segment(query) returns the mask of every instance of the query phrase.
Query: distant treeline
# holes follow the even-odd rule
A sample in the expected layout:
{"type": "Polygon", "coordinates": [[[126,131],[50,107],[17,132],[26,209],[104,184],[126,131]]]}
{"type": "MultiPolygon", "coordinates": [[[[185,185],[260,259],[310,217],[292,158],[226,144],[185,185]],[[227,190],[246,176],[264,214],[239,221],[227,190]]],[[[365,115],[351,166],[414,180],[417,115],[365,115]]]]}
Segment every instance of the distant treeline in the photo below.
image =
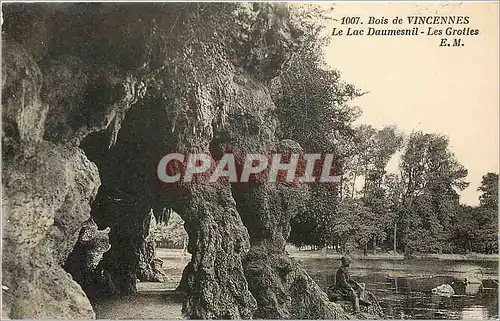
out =
{"type": "Polygon", "coordinates": [[[312,27],[306,32],[304,49],[293,58],[288,69],[270,85],[280,122],[279,133],[282,139],[291,139],[300,143],[306,153],[334,153],[337,157],[335,165],[336,174],[342,176],[342,183],[337,188],[311,187],[311,196],[303,211],[292,219],[289,241],[295,245],[334,246],[341,252],[346,252],[351,246],[366,250],[381,248],[409,254],[418,252],[433,253],[460,253],[469,252],[496,253],[498,249],[497,229],[498,173],[485,173],[480,188],[480,204],[475,207],[460,205],[458,193],[470,184],[464,180],[469,172],[457,160],[449,147],[448,137],[440,134],[417,131],[404,135],[395,126],[377,129],[367,125],[353,126],[354,121],[361,115],[360,109],[352,105],[352,100],[364,94],[341,79],[339,72],[328,67],[324,61],[323,48],[328,42],[328,37],[321,33],[321,28],[312,27]],[[395,174],[386,172],[387,163],[394,157],[399,158],[399,172],[395,174]]]}

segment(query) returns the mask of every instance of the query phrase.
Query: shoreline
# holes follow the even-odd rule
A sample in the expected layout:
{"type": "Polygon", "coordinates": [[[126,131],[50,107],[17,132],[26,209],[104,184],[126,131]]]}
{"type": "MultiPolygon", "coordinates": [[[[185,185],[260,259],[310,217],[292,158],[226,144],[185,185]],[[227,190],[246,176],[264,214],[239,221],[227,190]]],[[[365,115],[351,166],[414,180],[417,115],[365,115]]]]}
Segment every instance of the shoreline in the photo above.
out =
{"type": "MultiPolygon", "coordinates": [[[[353,259],[360,260],[386,260],[390,261],[407,260],[425,260],[448,261],[462,261],[495,262],[499,262],[499,254],[493,254],[471,253],[465,254],[439,254],[423,253],[410,256],[406,256],[399,253],[395,255],[391,253],[385,252],[375,253],[377,254],[368,253],[365,257],[362,252],[355,252],[348,255],[353,259]]],[[[335,252],[329,249],[325,251],[323,250],[301,250],[289,245],[286,248],[286,252],[292,257],[302,259],[306,258],[317,259],[339,259],[344,255],[335,252]]],[[[182,269],[184,266],[184,260],[186,265],[191,258],[191,254],[187,253],[182,254],[182,250],[177,249],[157,248],[157,257],[168,259],[176,259],[181,261],[182,269]]]]}
{"type": "MultiPolygon", "coordinates": [[[[426,260],[449,261],[478,261],[499,262],[499,254],[484,254],[480,253],[458,254],[438,254],[424,253],[407,256],[399,253],[395,255],[387,252],[375,253],[377,254],[369,253],[365,256],[362,252],[355,252],[348,255],[353,259],[360,260],[426,260]]],[[[297,258],[330,259],[339,259],[344,255],[335,252],[331,249],[323,250],[299,250],[292,246],[287,246],[286,250],[291,257],[297,258]]]]}
{"type": "MultiPolygon", "coordinates": [[[[369,252],[365,257],[362,252],[355,252],[348,255],[353,259],[360,260],[429,260],[452,261],[478,261],[499,262],[499,254],[484,254],[480,253],[458,254],[425,254],[425,253],[408,256],[399,253],[395,255],[388,252],[382,252],[374,254],[369,252]]],[[[335,252],[331,249],[323,250],[299,250],[293,246],[287,245],[286,250],[290,257],[299,258],[326,259],[339,259],[344,255],[335,252]]],[[[157,248],[157,257],[168,259],[175,259],[188,262],[191,256],[188,252],[182,255],[182,250],[178,249],[157,248]]]]}

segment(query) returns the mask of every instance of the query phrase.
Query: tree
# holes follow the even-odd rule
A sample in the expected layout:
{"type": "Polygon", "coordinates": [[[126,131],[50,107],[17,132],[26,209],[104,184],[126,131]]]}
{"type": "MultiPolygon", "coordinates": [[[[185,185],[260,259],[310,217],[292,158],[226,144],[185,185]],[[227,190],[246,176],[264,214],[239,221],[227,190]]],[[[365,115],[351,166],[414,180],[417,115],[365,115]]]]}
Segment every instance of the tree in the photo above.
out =
{"type": "Polygon", "coordinates": [[[455,252],[460,253],[474,252],[475,251],[479,252],[483,251],[479,242],[479,223],[477,219],[477,207],[473,207],[464,205],[461,205],[457,214],[452,220],[453,232],[450,241],[454,248],[455,252]]]}
{"type": "MultiPolygon", "coordinates": [[[[341,80],[339,72],[328,67],[324,61],[323,48],[329,40],[322,31],[325,24],[318,24],[316,17],[325,18],[325,11],[319,10],[314,11],[308,10],[308,23],[300,23],[306,26],[301,50],[296,54],[292,60],[289,68],[272,82],[272,92],[280,125],[278,131],[280,139],[290,139],[299,143],[303,148],[305,153],[333,153],[336,157],[334,167],[337,174],[342,172],[342,156],[339,141],[349,139],[353,132],[352,123],[359,115],[358,109],[350,105],[351,100],[362,94],[352,86],[341,80]]],[[[291,220],[291,232],[289,241],[297,245],[310,245],[323,246],[331,244],[333,225],[332,221],[337,211],[339,187],[333,186],[310,185],[311,195],[306,205],[307,211],[298,214],[291,220]]]]}
{"type": "Polygon", "coordinates": [[[404,215],[400,219],[400,230],[402,234],[401,245],[407,252],[428,251],[433,252],[440,252],[444,250],[450,250],[447,246],[448,241],[452,236],[451,222],[459,208],[459,196],[456,190],[462,190],[469,185],[465,180],[467,171],[455,158],[448,148],[448,140],[445,136],[420,132],[415,132],[410,135],[400,163],[401,176],[403,183],[402,206],[404,210],[400,212],[404,215]]]}
{"type": "Polygon", "coordinates": [[[352,198],[356,197],[356,184],[359,177],[367,177],[370,164],[372,164],[376,146],[375,138],[377,130],[371,126],[367,125],[362,125],[356,128],[355,127],[351,143],[352,144],[350,157],[346,161],[343,169],[345,174],[344,179],[346,195],[352,198]]]}
{"type": "Polygon", "coordinates": [[[397,131],[395,127],[391,126],[374,132],[372,139],[368,140],[372,145],[364,155],[364,178],[365,183],[363,188],[362,199],[365,206],[372,212],[371,231],[370,236],[372,243],[372,248],[375,253],[377,241],[383,241],[386,237],[387,226],[392,222],[392,216],[390,212],[389,203],[386,199],[386,189],[383,185],[386,172],[385,168],[391,158],[401,147],[403,140],[403,136],[397,131]]]}
{"type": "Polygon", "coordinates": [[[480,202],[480,205],[486,207],[494,209],[498,209],[498,180],[499,178],[497,173],[490,173],[485,174],[482,178],[481,186],[477,189],[482,193],[479,198],[480,202]]]}
{"type": "Polygon", "coordinates": [[[289,238],[289,242],[297,246],[310,245],[319,247],[323,247],[328,245],[332,245],[333,230],[335,225],[334,219],[338,205],[338,197],[336,189],[321,187],[316,187],[311,189],[311,196],[306,205],[307,210],[295,216],[291,221],[291,232],[289,238]]]}
{"type": "MultiPolygon", "coordinates": [[[[389,210],[389,203],[386,199],[386,195],[387,189],[384,185],[385,169],[389,161],[400,148],[403,141],[403,135],[397,131],[394,126],[386,127],[379,130],[367,125],[362,125],[354,129],[353,139],[349,142],[350,146],[345,149],[350,151],[349,156],[345,158],[343,169],[343,199],[360,197],[362,201],[363,207],[371,223],[371,227],[368,233],[368,239],[371,240],[372,248],[375,251],[377,244],[387,238],[387,226],[392,223],[392,214],[389,210]],[[359,191],[359,184],[361,178],[364,183],[359,191]]],[[[367,243],[360,244],[366,251],[367,243]]]]}
{"type": "Polygon", "coordinates": [[[478,190],[482,193],[479,198],[480,204],[477,210],[476,216],[478,228],[478,243],[480,244],[481,250],[487,253],[496,253],[498,250],[498,174],[494,173],[488,173],[482,177],[482,181],[478,190]]]}
{"type": "Polygon", "coordinates": [[[388,245],[394,252],[395,255],[398,249],[397,244],[398,238],[397,227],[401,217],[404,217],[402,205],[403,187],[403,182],[400,176],[392,173],[389,173],[384,176],[384,187],[386,191],[386,197],[385,199],[390,218],[390,225],[386,225],[386,234],[388,235],[387,240],[391,242],[388,245]]]}
{"type": "Polygon", "coordinates": [[[348,243],[366,249],[368,242],[370,239],[373,228],[372,224],[373,220],[373,213],[365,206],[361,200],[350,198],[343,199],[333,220],[333,227],[332,234],[334,245],[336,245],[340,248],[342,253],[346,253],[348,243]]]}

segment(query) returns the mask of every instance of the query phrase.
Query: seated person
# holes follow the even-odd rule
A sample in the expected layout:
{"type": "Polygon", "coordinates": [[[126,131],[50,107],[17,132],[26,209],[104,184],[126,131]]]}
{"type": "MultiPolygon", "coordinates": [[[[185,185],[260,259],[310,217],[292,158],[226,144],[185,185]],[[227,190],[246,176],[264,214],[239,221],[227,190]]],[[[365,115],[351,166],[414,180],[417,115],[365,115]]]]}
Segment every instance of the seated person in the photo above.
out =
{"type": "Polygon", "coordinates": [[[359,304],[360,302],[365,305],[371,305],[371,303],[365,300],[365,292],[364,285],[359,284],[351,278],[348,271],[348,267],[350,266],[351,260],[348,256],[344,256],[341,258],[342,266],[337,270],[335,280],[335,286],[328,288],[329,297],[338,297],[352,301],[353,305],[353,309],[354,313],[360,312],[359,304]]]}

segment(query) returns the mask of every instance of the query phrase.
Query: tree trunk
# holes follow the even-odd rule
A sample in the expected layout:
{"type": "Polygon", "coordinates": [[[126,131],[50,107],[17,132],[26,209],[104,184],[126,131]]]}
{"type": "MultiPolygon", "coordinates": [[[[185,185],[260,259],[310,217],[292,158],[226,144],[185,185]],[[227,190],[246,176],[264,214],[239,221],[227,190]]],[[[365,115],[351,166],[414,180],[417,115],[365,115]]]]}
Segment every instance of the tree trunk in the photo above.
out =
{"type": "Polygon", "coordinates": [[[357,174],[355,170],[354,174],[353,181],[352,185],[351,198],[354,198],[355,190],[355,185],[357,177],[357,174]]]}
{"type": "Polygon", "coordinates": [[[344,177],[342,173],[340,180],[339,192],[340,200],[344,199],[343,198],[343,179],[344,177]]]}
{"type": "Polygon", "coordinates": [[[393,236],[393,247],[394,255],[398,254],[397,253],[397,224],[395,221],[394,225],[393,236]]]}

